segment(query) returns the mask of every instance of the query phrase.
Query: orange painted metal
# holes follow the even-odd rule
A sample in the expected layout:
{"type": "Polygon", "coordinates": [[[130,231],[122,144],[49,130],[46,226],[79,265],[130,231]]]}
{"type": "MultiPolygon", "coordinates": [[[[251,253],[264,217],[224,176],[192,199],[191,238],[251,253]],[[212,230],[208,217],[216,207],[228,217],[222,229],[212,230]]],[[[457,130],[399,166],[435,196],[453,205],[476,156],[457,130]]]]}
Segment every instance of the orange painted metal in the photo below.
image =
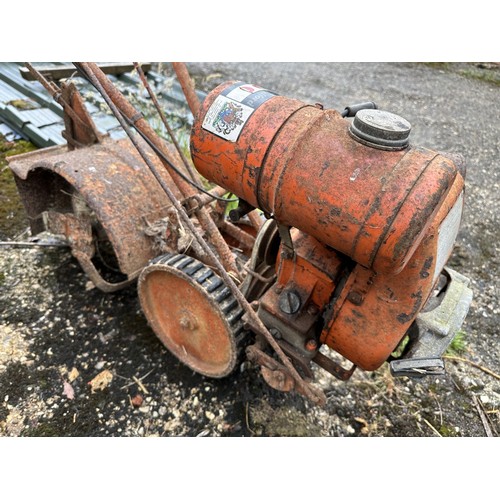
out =
{"type": "MultiPolygon", "coordinates": [[[[359,265],[355,267],[341,295],[335,304],[333,315],[321,335],[321,341],[363,369],[368,370],[375,370],[383,364],[401,341],[417,314],[421,311],[433,289],[439,276],[443,263],[448,259],[456,236],[453,232],[448,236],[448,244],[443,246],[441,230],[445,219],[454,206],[459,209],[463,199],[464,180],[458,174],[453,185],[440,209],[413,255],[403,270],[397,276],[380,274],[359,265]]],[[[455,213],[459,222],[460,210],[455,213]]]]}
{"type": "Polygon", "coordinates": [[[200,173],[209,180],[219,185],[226,187],[253,206],[258,207],[258,200],[256,187],[267,150],[274,137],[283,124],[296,110],[307,105],[299,101],[278,96],[268,101],[268,104],[257,108],[251,117],[251,127],[250,122],[246,124],[245,131],[236,142],[231,142],[203,129],[202,122],[207,112],[221,92],[237,82],[228,82],[218,87],[205,98],[194,122],[191,135],[191,153],[194,164],[200,173]]]}
{"type": "Polygon", "coordinates": [[[146,266],[139,277],[138,289],[141,305],[150,325],[164,345],[182,362],[203,375],[217,378],[226,376],[232,371],[236,363],[237,347],[228,318],[221,309],[217,300],[201,285],[194,279],[175,267],[159,263],[146,266]]]}
{"type": "Polygon", "coordinates": [[[316,310],[320,310],[328,304],[335,286],[342,264],[342,260],[338,254],[308,235],[293,228],[291,235],[295,254],[293,259],[284,259],[279,255],[276,266],[277,272],[277,283],[283,287],[289,286],[300,291],[301,295],[307,304],[316,306],[316,310]]]}
{"type": "Polygon", "coordinates": [[[210,129],[209,117],[220,120],[222,115],[217,115],[217,98],[234,86],[236,82],[228,82],[212,91],[202,105],[194,123],[191,139],[192,158],[197,169],[209,180],[223,186],[252,205],[274,216],[280,223],[298,228],[363,265],[381,273],[397,274],[402,270],[419,244],[446,196],[457,174],[457,169],[451,160],[430,150],[410,147],[401,151],[385,151],[359,144],[348,133],[349,122],[334,110],[326,110],[281,96],[269,98],[254,110],[244,121],[237,139],[230,140],[210,129]]]}

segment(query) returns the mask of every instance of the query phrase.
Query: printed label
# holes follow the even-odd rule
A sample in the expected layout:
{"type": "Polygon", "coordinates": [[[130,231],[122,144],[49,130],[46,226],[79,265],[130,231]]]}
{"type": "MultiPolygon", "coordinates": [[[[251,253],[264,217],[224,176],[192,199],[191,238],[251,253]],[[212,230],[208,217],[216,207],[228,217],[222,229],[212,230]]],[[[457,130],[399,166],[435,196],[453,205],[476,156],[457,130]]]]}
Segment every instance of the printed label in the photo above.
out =
{"type": "Polygon", "coordinates": [[[208,110],[203,122],[202,127],[216,135],[232,142],[236,142],[244,126],[253,112],[262,104],[276,95],[276,94],[261,87],[240,82],[225,89],[215,100],[208,110]]]}

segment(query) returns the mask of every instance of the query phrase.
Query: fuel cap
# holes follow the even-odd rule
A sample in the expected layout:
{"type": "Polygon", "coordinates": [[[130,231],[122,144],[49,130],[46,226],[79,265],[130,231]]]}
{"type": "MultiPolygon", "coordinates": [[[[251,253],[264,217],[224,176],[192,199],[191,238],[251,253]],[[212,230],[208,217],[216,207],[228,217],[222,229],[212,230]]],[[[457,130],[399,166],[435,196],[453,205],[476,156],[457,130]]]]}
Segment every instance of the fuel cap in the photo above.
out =
{"type": "Polygon", "coordinates": [[[351,125],[349,131],[352,137],[359,142],[378,149],[389,150],[399,150],[408,146],[411,128],[411,124],[405,119],[395,114],[386,111],[375,109],[364,109],[357,112],[351,125]]]}

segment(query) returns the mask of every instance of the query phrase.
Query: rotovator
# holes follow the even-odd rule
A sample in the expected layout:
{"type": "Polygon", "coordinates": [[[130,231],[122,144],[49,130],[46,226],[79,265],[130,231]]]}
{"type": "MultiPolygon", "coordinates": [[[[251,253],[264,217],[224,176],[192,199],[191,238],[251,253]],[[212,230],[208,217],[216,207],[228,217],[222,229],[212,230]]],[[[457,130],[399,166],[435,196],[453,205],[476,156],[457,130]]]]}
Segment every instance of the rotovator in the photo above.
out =
{"type": "Polygon", "coordinates": [[[165,144],[116,89],[95,64],[75,63],[76,68],[100,91],[130,137],[118,143],[97,134],[74,87],[64,84],[58,98],[67,113],[66,134],[69,146],[18,156],[11,164],[35,234],[45,229],[66,236],[74,255],[95,284],[104,291],[114,291],[137,280],[140,305],[152,329],[170,351],[193,370],[209,377],[224,377],[233,371],[241,353],[261,366],[263,378],[276,390],[296,390],[320,405],[326,400],[314,383],[314,364],[346,381],[356,368],[372,371],[389,361],[393,376],[420,377],[445,373],[442,356],[466,317],[472,297],[468,279],[446,266],[458,233],[463,208],[465,170],[462,159],[412,145],[410,122],[369,102],[346,107],[342,113],[288,98],[247,82],[231,81],[218,86],[201,103],[197,102],[183,65],[173,64],[194,115],[190,144],[192,165],[165,144]],[[95,263],[105,241],[124,277],[119,283],[105,280],[95,263]],[[227,201],[238,198],[238,207],[226,211],[227,201]],[[215,186],[209,191],[203,188],[201,176],[215,186]],[[348,360],[340,362],[324,345],[348,360]]]}

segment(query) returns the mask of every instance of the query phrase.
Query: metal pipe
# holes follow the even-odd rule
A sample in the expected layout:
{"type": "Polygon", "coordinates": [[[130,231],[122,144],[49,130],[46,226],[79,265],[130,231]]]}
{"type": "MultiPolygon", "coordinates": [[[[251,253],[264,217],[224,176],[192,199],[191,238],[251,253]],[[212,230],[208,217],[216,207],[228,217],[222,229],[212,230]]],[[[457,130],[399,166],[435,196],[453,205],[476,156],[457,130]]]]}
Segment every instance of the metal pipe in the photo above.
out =
{"type": "Polygon", "coordinates": [[[249,219],[254,228],[258,231],[261,227],[264,221],[262,219],[259,214],[255,209],[247,214],[247,216],[249,219]]]}
{"type": "Polygon", "coordinates": [[[239,241],[242,246],[248,249],[252,249],[255,243],[255,238],[251,235],[240,228],[234,225],[230,222],[224,219],[221,224],[221,230],[229,235],[239,241]]]}
{"type": "Polygon", "coordinates": [[[181,62],[171,62],[172,66],[177,76],[177,78],[181,86],[193,116],[197,116],[196,115],[200,106],[200,102],[198,97],[195,91],[194,85],[189,73],[185,64],[181,62]]]}
{"type": "Polygon", "coordinates": [[[159,115],[161,120],[165,127],[187,171],[194,182],[201,184],[201,179],[199,174],[189,162],[183,153],[181,148],[162,110],[157,98],[148,81],[140,64],[134,61],[134,66],[140,78],[143,85],[147,91],[159,115]]]}
{"type": "Polygon", "coordinates": [[[209,204],[215,201],[214,197],[212,196],[221,197],[228,193],[228,191],[225,187],[217,186],[215,187],[209,191],[210,195],[208,194],[202,194],[198,195],[197,200],[199,204],[199,206],[204,206],[209,204]]]}

